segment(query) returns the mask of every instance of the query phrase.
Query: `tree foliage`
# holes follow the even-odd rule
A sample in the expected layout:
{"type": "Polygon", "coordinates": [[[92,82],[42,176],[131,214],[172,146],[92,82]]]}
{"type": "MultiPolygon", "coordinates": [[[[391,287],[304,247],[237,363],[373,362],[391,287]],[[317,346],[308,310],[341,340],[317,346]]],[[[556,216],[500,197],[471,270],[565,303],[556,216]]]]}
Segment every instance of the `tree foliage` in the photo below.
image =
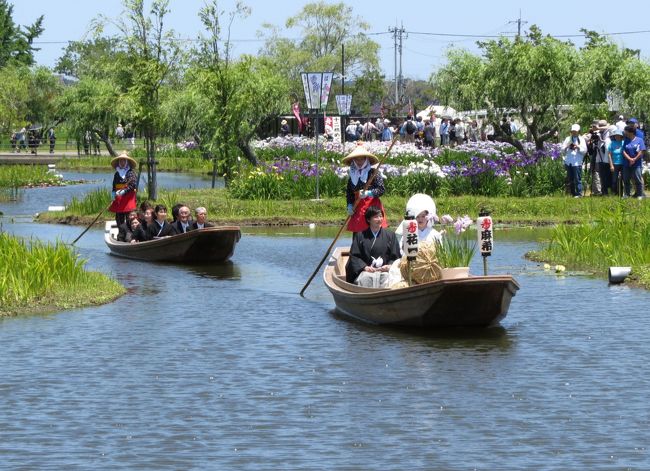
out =
{"type": "Polygon", "coordinates": [[[148,192],[150,198],[155,200],[157,196],[156,155],[156,143],[161,127],[160,94],[165,82],[172,74],[180,59],[181,52],[177,45],[173,31],[165,29],[165,17],[169,13],[168,0],[152,0],[149,12],[145,11],[144,0],[123,0],[124,12],[117,18],[99,17],[95,22],[98,34],[102,32],[105,23],[110,23],[117,27],[123,39],[125,55],[119,56],[116,66],[119,71],[116,78],[118,86],[123,93],[121,98],[124,110],[128,110],[131,123],[142,131],[146,149],[149,187],[148,192]]]}
{"type": "Polygon", "coordinates": [[[244,16],[249,12],[241,3],[228,16],[228,23],[223,27],[224,12],[217,9],[216,1],[211,1],[201,11],[200,16],[207,33],[201,40],[201,47],[193,66],[187,74],[187,92],[184,96],[193,107],[181,107],[186,122],[195,126],[195,136],[205,151],[216,158],[220,173],[229,174],[236,164],[237,156],[242,155],[256,165],[256,158],[249,144],[262,123],[280,113],[288,104],[288,91],[286,80],[279,74],[276,66],[270,60],[245,56],[233,61],[230,45],[230,27],[235,18],[244,16]]]}
{"type": "Polygon", "coordinates": [[[70,42],[66,47],[64,53],[57,61],[54,68],[55,72],[79,78],[84,77],[89,77],[104,78],[108,75],[113,75],[114,65],[120,55],[125,54],[120,49],[120,42],[118,38],[104,37],[99,37],[90,40],[70,42]]]}
{"type": "Polygon", "coordinates": [[[42,14],[32,25],[26,26],[20,26],[15,24],[13,20],[13,5],[8,4],[7,0],[0,0],[0,68],[8,64],[19,64],[30,66],[34,64],[34,52],[38,49],[33,46],[34,40],[40,36],[44,30],[43,25],[43,18],[42,14]]]}
{"type": "MultiPolygon", "coordinates": [[[[380,74],[378,54],[379,44],[369,38],[364,32],[369,29],[369,25],[358,16],[354,15],[353,8],[342,2],[331,4],[320,1],[306,4],[298,14],[287,19],[283,28],[265,24],[266,41],[262,54],[275,62],[280,68],[281,73],[290,81],[292,96],[300,98],[304,95],[300,77],[301,72],[317,71],[343,73],[350,82],[360,77],[364,83],[372,83],[372,88],[368,90],[370,95],[376,94],[377,78],[380,74]],[[286,37],[287,31],[296,31],[299,39],[295,40],[286,37]],[[344,57],[342,70],[342,46],[344,44],[344,57]]],[[[366,107],[371,100],[364,88],[355,88],[353,101],[366,107]]],[[[335,101],[330,99],[330,106],[335,109],[335,101]]]]}
{"type": "Polygon", "coordinates": [[[448,63],[431,78],[437,93],[449,101],[446,103],[459,109],[487,109],[498,138],[512,143],[523,150],[516,139],[500,129],[499,118],[504,114],[515,114],[526,127],[538,148],[558,131],[568,105],[580,105],[582,110],[590,106],[594,113],[600,113],[609,91],[618,89],[637,103],[643,103],[646,98],[640,88],[647,86],[643,76],[644,67],[639,67],[630,50],[624,50],[594,32],[583,30],[588,40],[582,49],[578,49],[571,43],[544,34],[534,25],[526,36],[510,39],[506,37],[479,43],[482,53],[480,57],[454,48],[448,54],[448,63]],[[628,83],[635,83],[634,91],[626,88],[628,83]],[[627,78],[622,78],[626,71],[630,73],[627,78]],[[636,66],[630,66],[631,59],[636,66]]]}
{"type": "Polygon", "coordinates": [[[85,77],[73,86],[66,88],[57,101],[57,107],[60,111],[60,116],[71,135],[81,139],[87,131],[91,131],[105,143],[111,155],[116,155],[113,149],[110,134],[119,118],[120,112],[120,94],[118,88],[111,80],[85,77]]]}

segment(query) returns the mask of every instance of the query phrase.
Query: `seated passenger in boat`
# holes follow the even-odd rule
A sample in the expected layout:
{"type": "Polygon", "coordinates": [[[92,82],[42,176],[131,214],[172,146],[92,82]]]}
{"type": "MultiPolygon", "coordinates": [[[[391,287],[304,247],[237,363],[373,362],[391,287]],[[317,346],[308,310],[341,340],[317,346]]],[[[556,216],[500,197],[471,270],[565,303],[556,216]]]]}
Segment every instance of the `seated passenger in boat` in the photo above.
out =
{"type": "Polygon", "coordinates": [[[132,231],[132,237],[130,243],[142,242],[148,240],[146,232],[143,229],[140,220],[137,218],[132,221],[131,225],[132,231]]]}
{"type": "Polygon", "coordinates": [[[142,229],[146,231],[148,226],[153,220],[154,207],[147,201],[143,201],[140,205],[139,210],[139,214],[138,218],[140,221],[142,229]]]}
{"type": "Polygon", "coordinates": [[[206,221],[207,217],[207,211],[205,207],[199,207],[195,209],[196,220],[192,224],[192,230],[210,227],[214,227],[214,225],[206,221]]]}
{"type": "Polygon", "coordinates": [[[179,212],[182,207],[186,207],[188,206],[184,203],[176,203],[172,208],[172,223],[174,223],[178,221],[179,217],[179,212]]]}
{"type": "Polygon", "coordinates": [[[141,218],[139,218],[140,220],[141,225],[142,229],[145,233],[146,234],[148,230],[149,227],[153,224],[154,216],[154,208],[148,208],[144,210],[144,211],[141,218]]]}
{"type": "Polygon", "coordinates": [[[178,216],[176,221],[171,224],[175,234],[183,234],[192,230],[191,224],[190,217],[191,212],[189,207],[183,204],[178,210],[178,216]]]}
{"type": "Polygon", "coordinates": [[[117,240],[123,242],[130,242],[133,238],[133,229],[132,225],[134,220],[137,220],[137,211],[133,210],[128,213],[126,221],[122,224],[118,226],[118,231],[117,240]]]}
{"type": "Polygon", "coordinates": [[[366,209],[364,217],[369,228],[361,232],[354,233],[348,261],[346,265],[346,281],[365,287],[382,288],[388,288],[388,272],[391,264],[400,257],[400,250],[395,233],[388,229],[382,227],[384,217],[381,209],[376,206],[371,206],[366,209]]]}
{"type": "MultiPolygon", "coordinates": [[[[433,223],[437,216],[435,203],[429,195],[423,194],[414,194],[408,201],[406,205],[406,214],[414,216],[418,226],[418,243],[442,241],[442,234],[433,228],[433,223]]],[[[400,248],[403,247],[402,221],[395,231],[400,239],[400,248]]]]}
{"type": "Polygon", "coordinates": [[[159,204],[154,209],[155,218],[151,225],[147,229],[147,239],[150,240],[157,238],[174,235],[174,230],[171,224],[166,220],[167,216],[167,209],[165,205],[159,204]]]}

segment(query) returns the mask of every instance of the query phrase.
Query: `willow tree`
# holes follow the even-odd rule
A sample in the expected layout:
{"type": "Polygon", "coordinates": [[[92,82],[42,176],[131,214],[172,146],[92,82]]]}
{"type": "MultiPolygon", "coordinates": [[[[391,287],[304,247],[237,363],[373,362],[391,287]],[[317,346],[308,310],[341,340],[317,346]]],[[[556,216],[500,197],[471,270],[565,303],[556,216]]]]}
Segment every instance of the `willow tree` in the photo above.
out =
{"type": "Polygon", "coordinates": [[[124,54],[119,56],[114,65],[117,71],[116,79],[121,91],[119,106],[124,110],[128,110],[132,126],[140,129],[144,138],[147,160],[148,182],[148,198],[155,200],[157,196],[156,143],[161,126],[160,111],[161,101],[160,97],[161,89],[174,72],[182,54],[174,32],[165,28],[165,17],[169,13],[168,0],[152,0],[149,12],[145,11],[144,0],[123,0],[124,11],[117,19],[101,16],[94,22],[98,33],[103,32],[104,23],[113,24],[121,33],[124,54]]]}
{"type": "Polygon", "coordinates": [[[116,156],[110,134],[119,118],[120,112],[117,105],[120,101],[120,91],[112,80],[84,77],[78,83],[66,88],[57,101],[57,107],[59,111],[59,118],[64,121],[66,127],[72,135],[80,137],[84,135],[86,131],[91,131],[105,144],[110,156],[116,156]]]}
{"type": "Polygon", "coordinates": [[[503,37],[498,39],[479,43],[482,55],[478,61],[466,56],[450,53],[451,62],[438,72],[433,78],[434,86],[441,90],[455,91],[450,97],[450,105],[465,105],[471,102],[475,108],[487,108],[488,118],[495,130],[496,137],[517,147],[520,151],[525,152],[523,147],[516,137],[502,130],[500,120],[504,114],[516,115],[526,127],[538,149],[543,148],[543,143],[553,136],[563,118],[562,110],[566,105],[574,102],[577,96],[576,75],[579,69],[579,55],[573,44],[548,36],[544,36],[536,26],[532,26],[529,33],[525,36],[512,39],[503,37]],[[460,59],[466,69],[460,73],[452,69],[460,59]]]}
{"type": "Polygon", "coordinates": [[[250,144],[261,124],[280,113],[289,104],[286,78],[280,75],[275,64],[268,60],[245,55],[235,59],[232,55],[230,39],[230,28],[234,20],[247,15],[248,11],[242,4],[238,4],[237,9],[226,16],[227,22],[223,22],[225,12],[217,10],[217,2],[213,0],[201,9],[200,17],[207,33],[200,38],[200,46],[192,66],[186,74],[187,90],[184,95],[189,103],[194,103],[194,113],[188,113],[188,108],[182,108],[185,118],[195,125],[195,138],[206,153],[215,159],[215,173],[225,174],[228,180],[238,160],[242,155],[252,163],[257,165],[257,159],[250,144]]]}
{"type": "Polygon", "coordinates": [[[327,3],[320,1],[306,4],[298,14],[288,18],[281,27],[265,23],[263,33],[265,44],[261,54],[275,62],[290,82],[292,96],[303,97],[303,90],[299,73],[313,71],[336,72],[350,78],[363,77],[364,85],[371,85],[370,88],[355,87],[353,102],[364,103],[372,99],[372,95],[377,93],[377,87],[381,87],[381,79],[379,63],[379,44],[369,38],[365,33],[371,26],[360,16],[354,14],[353,8],[344,3],[327,3]],[[291,39],[286,36],[295,34],[300,39],[291,39]],[[369,92],[371,96],[363,98],[359,95],[369,92]]]}

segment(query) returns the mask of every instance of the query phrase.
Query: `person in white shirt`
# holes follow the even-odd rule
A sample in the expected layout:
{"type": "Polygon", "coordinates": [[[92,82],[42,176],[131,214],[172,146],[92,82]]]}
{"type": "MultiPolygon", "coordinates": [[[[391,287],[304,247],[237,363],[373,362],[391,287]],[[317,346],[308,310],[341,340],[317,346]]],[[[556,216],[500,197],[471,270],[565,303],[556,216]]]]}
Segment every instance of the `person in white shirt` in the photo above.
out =
{"type": "Polygon", "coordinates": [[[582,165],[584,157],[587,152],[587,146],[586,141],[583,137],[579,135],[580,127],[579,123],[571,125],[571,134],[563,141],[562,149],[565,153],[564,165],[567,172],[572,195],[576,198],[582,197],[582,165]]]}
{"type": "Polygon", "coordinates": [[[626,122],[623,115],[620,115],[619,118],[619,122],[618,120],[615,124],[616,128],[617,128],[623,132],[626,125],[626,122]]]}

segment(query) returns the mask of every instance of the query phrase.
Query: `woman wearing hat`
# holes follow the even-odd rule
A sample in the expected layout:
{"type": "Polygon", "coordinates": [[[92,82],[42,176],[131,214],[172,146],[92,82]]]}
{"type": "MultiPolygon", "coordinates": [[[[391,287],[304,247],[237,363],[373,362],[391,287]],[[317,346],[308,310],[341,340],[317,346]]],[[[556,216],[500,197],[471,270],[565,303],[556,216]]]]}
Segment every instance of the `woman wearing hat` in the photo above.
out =
{"type": "Polygon", "coordinates": [[[285,119],[284,118],[281,122],[280,132],[282,136],[282,137],[286,137],[289,135],[290,131],[287,120],[285,119]]]}
{"type": "Polygon", "coordinates": [[[136,209],[137,178],[134,169],[136,165],[136,161],[125,153],[123,153],[111,160],[111,165],[115,170],[112,187],[112,193],[113,201],[108,210],[115,213],[115,216],[118,227],[126,222],[126,219],[129,212],[136,209]]]}
{"type": "Polygon", "coordinates": [[[623,149],[623,132],[617,128],[610,133],[610,142],[607,149],[610,163],[610,169],[612,176],[612,186],[613,192],[619,196],[622,196],[623,171],[624,164],[623,149]]]}
{"type": "MultiPolygon", "coordinates": [[[[385,215],[384,209],[379,197],[383,195],[385,191],[382,177],[378,170],[371,166],[378,163],[378,158],[366,150],[363,145],[358,145],[355,149],[342,160],[342,164],[350,166],[349,173],[349,177],[346,190],[347,207],[348,213],[351,217],[348,223],[347,230],[354,232],[361,232],[369,227],[364,217],[366,209],[371,206],[378,206],[385,215]],[[373,180],[367,189],[364,188],[369,179],[373,180]],[[357,200],[360,200],[355,209],[354,205],[357,200]]],[[[383,219],[382,227],[388,227],[386,219],[383,219]]]]}

